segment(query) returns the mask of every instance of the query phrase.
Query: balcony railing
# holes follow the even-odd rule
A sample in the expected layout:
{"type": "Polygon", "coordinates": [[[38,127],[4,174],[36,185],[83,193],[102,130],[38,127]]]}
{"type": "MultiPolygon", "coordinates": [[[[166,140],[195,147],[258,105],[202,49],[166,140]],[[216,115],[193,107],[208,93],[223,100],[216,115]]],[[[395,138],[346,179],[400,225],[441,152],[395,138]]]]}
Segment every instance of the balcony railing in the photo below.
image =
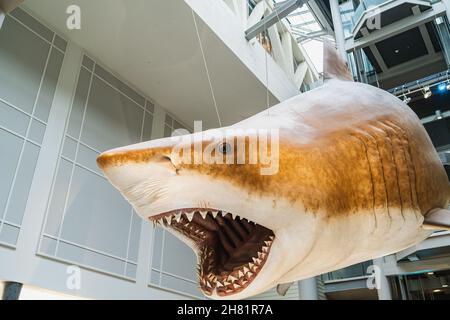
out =
{"type": "MultiPolygon", "coordinates": [[[[355,10],[354,15],[352,18],[352,22],[354,26],[358,23],[361,18],[366,11],[371,10],[376,7],[378,7],[386,4],[389,3],[397,1],[401,2],[397,0],[361,0],[360,4],[359,5],[355,10]]],[[[423,0],[424,2],[428,2],[431,4],[441,1],[439,0],[423,0]]]]}
{"type": "Polygon", "coordinates": [[[360,19],[366,11],[372,9],[385,3],[396,1],[397,0],[361,0],[360,4],[359,5],[356,9],[353,17],[352,18],[353,25],[356,25],[359,21],[360,19]]]}

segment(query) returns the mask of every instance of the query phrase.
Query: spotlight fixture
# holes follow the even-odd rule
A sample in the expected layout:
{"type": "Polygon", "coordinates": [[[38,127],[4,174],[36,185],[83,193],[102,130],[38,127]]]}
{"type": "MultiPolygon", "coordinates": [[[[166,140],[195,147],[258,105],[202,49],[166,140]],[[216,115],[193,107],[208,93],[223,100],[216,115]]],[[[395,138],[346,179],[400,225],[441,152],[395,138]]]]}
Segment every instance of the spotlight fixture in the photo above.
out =
{"type": "Polygon", "coordinates": [[[406,94],[403,94],[403,99],[402,99],[405,104],[407,104],[411,101],[411,97],[406,96],[406,94]]]}
{"type": "Polygon", "coordinates": [[[432,93],[429,86],[427,86],[423,88],[423,95],[424,99],[429,99],[427,98],[431,97],[432,93]]]}
{"type": "Polygon", "coordinates": [[[448,85],[444,82],[443,82],[439,84],[438,87],[437,86],[439,92],[443,92],[444,91],[448,89],[446,88],[450,85],[448,85]]]}

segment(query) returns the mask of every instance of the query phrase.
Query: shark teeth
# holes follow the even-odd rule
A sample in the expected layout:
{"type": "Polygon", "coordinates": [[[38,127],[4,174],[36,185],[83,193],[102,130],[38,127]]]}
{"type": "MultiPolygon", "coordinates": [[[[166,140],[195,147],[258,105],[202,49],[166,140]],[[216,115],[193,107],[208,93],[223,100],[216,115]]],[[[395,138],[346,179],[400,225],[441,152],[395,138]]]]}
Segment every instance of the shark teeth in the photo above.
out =
{"type": "Polygon", "coordinates": [[[206,217],[208,212],[203,210],[202,211],[201,209],[200,214],[204,220],[206,217]]]}
{"type": "Polygon", "coordinates": [[[239,279],[232,276],[233,275],[229,275],[227,279],[228,280],[232,282],[234,282],[239,279]]]}
{"type": "MultiPolygon", "coordinates": [[[[154,226],[160,225],[177,231],[195,243],[199,249],[198,256],[198,265],[197,269],[200,288],[205,294],[210,295],[215,292],[220,296],[227,296],[245,290],[259,274],[268,258],[270,250],[275,239],[273,232],[259,239],[251,249],[252,255],[246,262],[241,264],[231,258],[224,262],[219,261],[219,254],[213,251],[218,249],[210,244],[218,242],[222,245],[219,250],[227,250],[228,243],[217,234],[225,231],[225,235],[229,236],[232,232],[238,233],[242,240],[254,235],[256,223],[246,218],[241,217],[234,213],[222,210],[216,210],[203,208],[190,208],[182,209],[150,218],[154,226]],[[232,263],[232,271],[225,269],[225,263],[232,263]],[[212,223],[216,223],[219,229],[214,229],[207,227],[212,223]],[[201,218],[209,220],[200,224],[201,218]],[[225,219],[227,225],[223,225],[224,221],[225,219]]],[[[229,239],[238,241],[236,245],[246,241],[236,240],[232,234],[229,239]]]]}
{"type": "Polygon", "coordinates": [[[194,216],[194,212],[190,212],[192,213],[188,213],[186,214],[187,218],[189,221],[190,223],[192,221],[194,216]]]}

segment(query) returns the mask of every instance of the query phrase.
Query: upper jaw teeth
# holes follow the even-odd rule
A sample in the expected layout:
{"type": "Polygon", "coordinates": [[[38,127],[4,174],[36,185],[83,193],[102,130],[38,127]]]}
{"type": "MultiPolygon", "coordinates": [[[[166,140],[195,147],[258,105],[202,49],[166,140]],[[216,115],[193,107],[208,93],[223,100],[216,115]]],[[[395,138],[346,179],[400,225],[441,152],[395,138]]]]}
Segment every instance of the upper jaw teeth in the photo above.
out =
{"type": "Polygon", "coordinates": [[[167,224],[170,225],[175,222],[180,223],[183,216],[190,222],[192,221],[196,213],[198,213],[197,216],[206,219],[209,212],[215,219],[219,213],[223,217],[227,216],[229,213],[233,219],[241,219],[235,214],[224,211],[204,209],[200,209],[196,210],[191,209],[189,210],[183,209],[178,211],[175,211],[168,215],[164,215],[153,221],[154,223],[163,225],[167,224]]]}

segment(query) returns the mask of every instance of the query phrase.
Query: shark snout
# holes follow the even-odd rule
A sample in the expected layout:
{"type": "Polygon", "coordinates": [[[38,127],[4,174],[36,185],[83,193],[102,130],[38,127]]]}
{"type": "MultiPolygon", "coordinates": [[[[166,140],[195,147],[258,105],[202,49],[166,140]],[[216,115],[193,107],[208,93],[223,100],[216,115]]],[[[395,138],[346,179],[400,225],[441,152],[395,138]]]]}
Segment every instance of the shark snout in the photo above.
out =
{"type": "Polygon", "coordinates": [[[155,140],[136,144],[125,147],[117,148],[104,152],[98,156],[97,161],[98,166],[104,171],[111,167],[117,167],[121,166],[154,162],[159,163],[171,162],[171,154],[173,147],[177,145],[177,140],[170,138],[165,138],[163,139],[155,140]]]}
{"type": "Polygon", "coordinates": [[[145,201],[148,204],[154,203],[161,189],[169,179],[177,175],[177,169],[173,164],[171,156],[172,144],[170,139],[163,139],[151,142],[146,142],[126,147],[114,149],[104,152],[98,156],[97,163],[103,172],[105,176],[112,184],[117,189],[123,194],[125,198],[137,208],[143,206],[145,201]]]}

